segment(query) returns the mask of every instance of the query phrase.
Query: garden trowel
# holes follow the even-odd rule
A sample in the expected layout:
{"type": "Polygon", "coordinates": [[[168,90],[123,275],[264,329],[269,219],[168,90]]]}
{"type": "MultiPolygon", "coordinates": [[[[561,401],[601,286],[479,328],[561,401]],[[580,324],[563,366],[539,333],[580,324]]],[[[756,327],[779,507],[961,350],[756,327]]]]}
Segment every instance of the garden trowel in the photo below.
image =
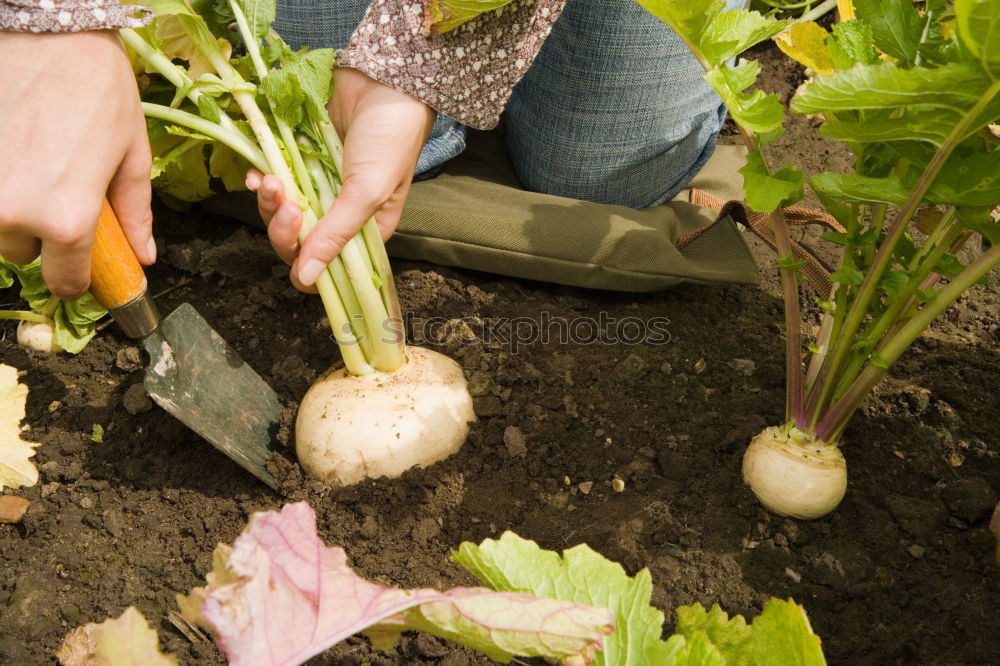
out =
{"type": "Polygon", "coordinates": [[[140,340],[150,358],[143,385],[155,402],[236,462],[271,487],[276,488],[276,480],[265,468],[277,430],[282,407],[276,394],[261,378],[209,325],[190,304],[185,303],[162,319],[147,291],[147,281],[141,266],[129,244],[110,205],[104,202],[97,228],[92,254],[91,291],[129,337],[140,340]]]}

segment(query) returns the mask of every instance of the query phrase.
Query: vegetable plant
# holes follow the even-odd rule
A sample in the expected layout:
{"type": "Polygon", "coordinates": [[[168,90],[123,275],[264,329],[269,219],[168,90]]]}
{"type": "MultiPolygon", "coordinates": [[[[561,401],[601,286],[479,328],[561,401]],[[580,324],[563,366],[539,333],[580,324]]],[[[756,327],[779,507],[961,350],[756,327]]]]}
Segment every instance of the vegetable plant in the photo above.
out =
{"type": "MultiPolygon", "coordinates": [[[[582,544],[558,554],[507,531],[497,540],[462,544],[452,558],[490,588],[455,588],[444,592],[428,589],[405,590],[383,587],[364,580],[350,569],[344,549],[325,546],[316,533],[316,516],[306,502],[300,502],[276,511],[255,514],[235,544],[217,546],[207,584],[177,598],[183,620],[210,632],[232,665],[291,666],[303,663],[351,635],[364,632],[377,650],[391,648],[404,630],[419,630],[466,645],[506,664],[519,655],[567,665],[748,666],[822,666],[825,662],[818,637],[813,633],[803,609],[791,601],[771,599],[751,625],[740,616],[730,617],[717,606],[707,610],[699,604],[677,609],[677,633],[663,641],[664,614],[650,605],[652,583],[647,569],[630,578],[621,567],[582,544]]],[[[137,655],[133,661],[113,663],[173,664],[174,658],[159,652],[157,637],[139,613],[130,607],[120,618],[71,630],[58,654],[63,666],[90,664],[89,658],[104,655],[137,655]]]]}
{"type": "Polygon", "coordinates": [[[31,310],[0,310],[0,319],[18,320],[17,341],[23,346],[40,352],[51,353],[65,350],[71,353],[79,353],[95,335],[98,321],[106,315],[106,310],[88,293],[74,301],[64,301],[52,295],[43,281],[39,259],[27,265],[17,265],[0,258],[0,289],[11,287],[17,281],[20,285],[20,295],[28,304],[31,310]]]}
{"type": "Polygon", "coordinates": [[[614,615],[615,633],[606,637],[603,651],[597,655],[594,665],[625,666],[655,664],[659,666],[732,665],[758,666],[775,665],[819,666],[825,663],[819,639],[813,632],[803,609],[790,600],[770,599],[762,613],[749,625],[742,616],[729,617],[717,604],[707,611],[701,604],[677,608],[677,632],[666,640],[662,639],[664,614],[651,605],[652,581],[647,568],[630,578],[619,564],[608,560],[584,544],[565,550],[561,556],[507,531],[497,540],[487,539],[482,544],[463,543],[452,558],[493,590],[522,592],[609,608],[614,615]]]}
{"type": "MultiPolygon", "coordinates": [[[[447,591],[387,588],[364,580],[350,569],[344,549],[326,546],[316,533],[316,516],[305,501],[274,511],[254,514],[245,530],[232,546],[219,544],[205,585],[177,598],[184,620],[209,632],[233,666],[296,666],[352,635],[364,631],[377,649],[391,649],[403,631],[418,630],[464,644],[504,664],[516,657],[542,657],[553,663],[587,666],[613,630],[611,613],[604,608],[516,592],[498,592],[483,588],[457,588],[447,591]]],[[[156,655],[155,659],[127,663],[174,663],[159,653],[155,635],[133,609],[119,619],[71,631],[61,652],[92,654],[130,649],[156,655]],[[103,643],[85,639],[99,631],[105,634],[103,643]]],[[[64,666],[93,663],[62,660],[64,666]]]]}
{"type": "MultiPolygon", "coordinates": [[[[155,16],[151,27],[121,32],[137,68],[154,154],[154,186],[168,198],[192,202],[210,196],[213,176],[228,189],[244,189],[245,173],[250,166],[281,179],[287,196],[304,211],[300,237],[304,239],[340,193],[343,146],[327,114],[334,54],[332,49],[292,51],[270,27],[275,15],[275,0],[204,0],[191,4],[183,0],[148,0],[155,16]],[[237,39],[242,55],[234,57],[230,39],[237,39]]],[[[297,451],[305,469],[322,480],[346,484],[368,476],[397,475],[413,464],[429,464],[450,455],[464,442],[473,413],[463,374],[454,362],[430,350],[406,349],[401,312],[386,251],[373,217],[330,264],[316,283],[343,360],[343,368],[325,373],[303,399],[297,422],[297,451]],[[388,415],[381,429],[373,427],[372,411],[388,415]],[[349,395],[353,405],[329,403],[349,395]]]]}
{"type": "Polygon", "coordinates": [[[840,447],[847,424],[868,394],[930,323],[1000,263],[1000,225],[990,213],[1000,201],[1000,150],[988,127],[1000,117],[1000,3],[989,0],[928,0],[919,12],[909,0],[854,0],[856,17],[827,30],[813,23],[794,25],[778,42],[785,51],[811,69],[814,76],[796,92],[789,105],[794,113],[818,115],[824,120],[820,134],[844,143],[855,155],[854,173],[821,173],[808,180],[813,192],[847,231],[823,237],[843,249],[839,268],[831,275],[832,293],[818,295],[823,317],[817,338],[808,342],[809,359],[804,365],[799,276],[803,264],[793,258],[783,208],[803,198],[805,175],[794,166],[773,167],[765,150],[782,132],[783,110],[777,97],[752,88],[760,70],[759,62],[732,60],[744,50],[785,30],[790,23],[743,10],[725,11],[722,0],[636,0],[672,27],[685,41],[705,69],[707,81],[724,100],[750,152],[743,173],[747,206],[768,216],[779,251],[786,331],[786,422],[765,430],[752,441],[743,461],[743,477],[764,505],[779,514],[815,519],[836,508],[846,489],[846,468],[840,447]],[[990,247],[965,265],[955,255],[972,234],[980,234],[990,247]]]}

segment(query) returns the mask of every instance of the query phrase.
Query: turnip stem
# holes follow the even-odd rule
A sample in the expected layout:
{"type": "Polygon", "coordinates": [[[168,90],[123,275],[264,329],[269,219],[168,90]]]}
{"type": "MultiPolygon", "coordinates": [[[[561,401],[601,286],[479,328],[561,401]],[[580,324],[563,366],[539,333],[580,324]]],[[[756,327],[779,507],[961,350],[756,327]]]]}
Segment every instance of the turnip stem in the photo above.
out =
{"type": "MultiPolygon", "coordinates": [[[[800,358],[801,350],[801,337],[800,306],[798,292],[797,273],[796,269],[783,267],[779,269],[781,277],[786,331],[786,421],[793,421],[798,428],[803,426],[804,415],[803,408],[803,375],[800,358]]],[[[791,243],[783,210],[780,207],[770,214],[768,220],[775,237],[775,244],[780,256],[792,257],[791,243]]],[[[756,152],[761,149],[755,135],[741,126],[740,131],[750,152],[756,152]]],[[[769,170],[766,159],[761,152],[765,167],[769,170]]]]}
{"type": "Polygon", "coordinates": [[[61,301],[59,297],[51,295],[39,313],[47,320],[51,321],[61,301]]]}
{"type": "Polygon", "coordinates": [[[878,366],[868,365],[858,378],[837,402],[833,404],[815,430],[815,436],[825,441],[836,441],[840,437],[850,418],[868,394],[886,373],[888,369],[911,344],[915,341],[930,324],[965,292],[1000,263],[1000,245],[995,245],[971,264],[943,288],[893,335],[881,349],[880,355],[884,363],[878,366]]]}
{"type": "MultiPolygon", "coordinates": [[[[950,249],[952,244],[962,233],[961,227],[951,224],[951,218],[939,225],[939,228],[948,226],[948,233],[932,245],[933,251],[926,255],[920,265],[913,269],[913,274],[904,289],[884,313],[880,315],[866,336],[873,341],[874,349],[872,354],[882,358],[878,346],[883,337],[899,320],[900,316],[914,304],[916,291],[922,288],[922,284],[938,262],[950,249]]],[[[869,355],[856,354],[840,375],[834,395],[835,400],[842,396],[869,360],[869,355]]]]}
{"type": "Polygon", "coordinates": [[[261,150],[237,130],[231,130],[194,114],[181,110],[157,104],[143,102],[141,106],[145,116],[177,124],[204,135],[227,146],[243,157],[255,167],[265,173],[271,173],[271,166],[261,150]]]}
{"type": "Polygon", "coordinates": [[[53,320],[45,315],[29,310],[0,310],[0,320],[16,320],[44,324],[52,324],[53,320]]]}
{"type": "Polygon", "coordinates": [[[879,283],[892,261],[894,250],[905,232],[937,175],[955,148],[965,137],[973,123],[1000,92],[1000,81],[995,81],[987,92],[952,129],[947,138],[924,170],[899,214],[887,231],[885,238],[880,245],[848,312],[843,329],[845,333],[839,336],[835,343],[833,354],[828,357],[820,374],[819,396],[814,408],[813,419],[826,421],[828,417],[820,417],[830,404],[840,375],[844,368],[850,351],[855,342],[855,334],[859,331],[873,300],[879,291],[879,283]]]}

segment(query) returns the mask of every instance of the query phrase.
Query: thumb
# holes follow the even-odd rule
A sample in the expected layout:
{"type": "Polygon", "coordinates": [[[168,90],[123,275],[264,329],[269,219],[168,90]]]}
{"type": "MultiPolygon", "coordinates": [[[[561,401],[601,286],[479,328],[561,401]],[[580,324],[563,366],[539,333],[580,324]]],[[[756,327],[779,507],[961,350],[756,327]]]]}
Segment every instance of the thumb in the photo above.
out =
{"type": "Polygon", "coordinates": [[[142,264],[149,265],[155,262],[156,256],[156,247],[152,235],[151,191],[151,151],[144,132],[134,140],[111,182],[108,191],[108,199],[134,252],[142,264]]]}
{"type": "Polygon", "coordinates": [[[347,180],[341,193],[329,210],[319,221],[302,244],[300,252],[293,269],[300,283],[306,286],[312,286],[325,269],[380,205],[379,197],[374,197],[366,193],[359,187],[350,188],[347,180]]]}

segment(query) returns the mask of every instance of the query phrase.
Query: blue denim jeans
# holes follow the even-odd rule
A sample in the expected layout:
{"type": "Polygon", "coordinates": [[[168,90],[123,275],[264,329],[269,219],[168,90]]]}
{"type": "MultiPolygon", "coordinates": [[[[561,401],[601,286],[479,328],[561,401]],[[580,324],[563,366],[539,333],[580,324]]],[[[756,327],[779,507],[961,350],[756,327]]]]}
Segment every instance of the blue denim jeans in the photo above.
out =
{"type": "MultiPolygon", "coordinates": [[[[674,32],[631,0],[570,0],[532,66],[515,89],[502,119],[506,132],[509,156],[526,189],[584,200],[642,208],[669,200],[691,180],[712,153],[725,116],[725,106],[704,81],[701,67],[674,32]]],[[[292,46],[344,47],[368,6],[367,0],[278,0],[277,30],[292,46]]],[[[431,177],[465,148],[466,127],[440,113],[416,166],[415,180],[431,177]]],[[[730,8],[744,5],[742,0],[726,0],[730,8]]]]}

